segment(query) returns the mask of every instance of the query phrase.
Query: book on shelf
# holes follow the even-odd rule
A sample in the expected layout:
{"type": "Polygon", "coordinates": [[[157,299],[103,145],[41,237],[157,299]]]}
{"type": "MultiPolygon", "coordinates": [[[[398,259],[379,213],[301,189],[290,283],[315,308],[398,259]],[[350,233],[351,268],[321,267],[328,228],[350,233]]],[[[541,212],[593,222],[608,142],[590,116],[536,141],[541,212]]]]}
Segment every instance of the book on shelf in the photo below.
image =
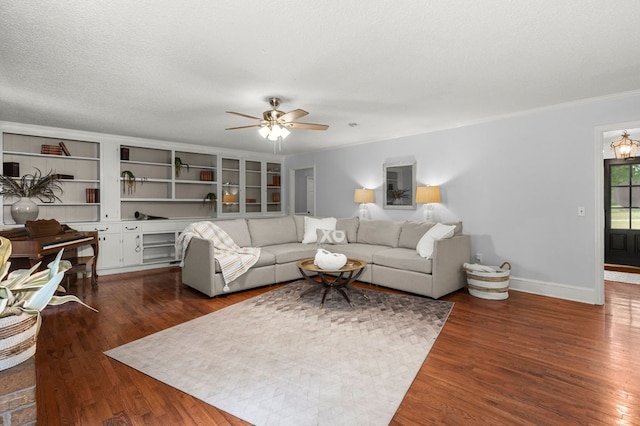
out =
{"type": "Polygon", "coordinates": [[[43,144],[41,147],[41,154],[53,155],[57,155],[61,156],[63,154],[62,147],[58,145],[49,145],[43,144]]]}
{"type": "Polygon", "coordinates": [[[200,172],[200,180],[203,181],[213,181],[213,171],[209,170],[204,170],[200,172]]]}
{"type": "Polygon", "coordinates": [[[100,202],[100,198],[99,189],[95,188],[86,188],[86,202],[89,203],[98,203],[100,202]]]}
{"type": "Polygon", "coordinates": [[[62,140],[61,142],[60,140],[59,145],[62,150],[64,154],[64,155],[69,156],[71,155],[70,152],[67,147],[62,140]]]}
{"type": "Polygon", "coordinates": [[[74,179],[74,175],[64,174],[58,174],[60,173],[52,175],[56,178],[62,180],[72,180],[74,179]]]}

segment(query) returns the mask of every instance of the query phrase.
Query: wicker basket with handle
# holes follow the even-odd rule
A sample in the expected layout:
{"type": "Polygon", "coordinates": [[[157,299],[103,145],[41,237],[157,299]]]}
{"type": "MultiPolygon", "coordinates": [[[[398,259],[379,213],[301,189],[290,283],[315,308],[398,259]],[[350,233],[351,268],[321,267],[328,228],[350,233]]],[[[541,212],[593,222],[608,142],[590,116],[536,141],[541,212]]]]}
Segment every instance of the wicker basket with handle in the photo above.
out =
{"type": "Polygon", "coordinates": [[[38,315],[22,313],[19,315],[12,315],[0,318],[0,371],[13,367],[27,360],[35,354],[38,325],[38,315]]]}
{"type": "Polygon", "coordinates": [[[476,297],[493,300],[503,300],[508,298],[508,290],[510,282],[510,276],[511,266],[509,262],[504,262],[498,267],[494,267],[495,272],[484,272],[466,269],[467,281],[469,293],[476,297]]]}

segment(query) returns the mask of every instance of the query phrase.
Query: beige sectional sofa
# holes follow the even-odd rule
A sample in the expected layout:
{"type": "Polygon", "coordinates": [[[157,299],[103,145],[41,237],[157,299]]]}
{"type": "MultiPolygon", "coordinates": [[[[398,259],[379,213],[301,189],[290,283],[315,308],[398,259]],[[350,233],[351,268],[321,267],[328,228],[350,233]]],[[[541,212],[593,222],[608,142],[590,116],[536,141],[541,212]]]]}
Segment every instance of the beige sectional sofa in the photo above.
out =
{"type": "MultiPolygon", "coordinates": [[[[462,226],[458,223],[453,237],[435,241],[433,254],[430,259],[421,258],[416,251],[416,244],[434,223],[403,221],[359,221],[357,217],[342,219],[337,219],[336,229],[344,231],[348,242],[344,244],[322,245],[324,249],[367,261],[367,265],[359,280],[365,282],[435,298],[448,294],[465,286],[465,279],[462,264],[470,261],[470,237],[462,234],[462,226]]],[[[295,264],[299,260],[315,257],[318,243],[302,244],[305,228],[304,216],[293,215],[285,217],[223,220],[213,221],[222,229],[241,247],[261,247],[261,253],[258,261],[248,272],[229,284],[231,292],[298,279],[302,277],[295,264]]],[[[223,294],[224,281],[219,265],[215,259],[212,241],[194,237],[188,245],[183,259],[182,282],[211,297],[223,294]]]]}

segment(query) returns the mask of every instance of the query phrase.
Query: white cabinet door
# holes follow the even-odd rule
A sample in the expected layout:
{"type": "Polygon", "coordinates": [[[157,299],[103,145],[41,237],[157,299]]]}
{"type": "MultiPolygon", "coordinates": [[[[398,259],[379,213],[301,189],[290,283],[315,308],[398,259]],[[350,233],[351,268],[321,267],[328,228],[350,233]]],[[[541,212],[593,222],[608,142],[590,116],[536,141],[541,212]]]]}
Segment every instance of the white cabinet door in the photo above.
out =
{"type": "MultiPolygon", "coordinates": [[[[122,250],[121,241],[121,232],[120,225],[112,224],[95,224],[91,225],[72,225],[72,228],[82,231],[98,231],[99,248],[97,266],[97,270],[111,269],[120,267],[122,250]]],[[[80,256],[86,256],[91,255],[92,251],[90,247],[82,247],[77,254],[80,256]]]]}
{"type": "Polygon", "coordinates": [[[140,265],[142,262],[141,226],[138,224],[124,224],[122,227],[122,266],[133,266],[140,265]]]}

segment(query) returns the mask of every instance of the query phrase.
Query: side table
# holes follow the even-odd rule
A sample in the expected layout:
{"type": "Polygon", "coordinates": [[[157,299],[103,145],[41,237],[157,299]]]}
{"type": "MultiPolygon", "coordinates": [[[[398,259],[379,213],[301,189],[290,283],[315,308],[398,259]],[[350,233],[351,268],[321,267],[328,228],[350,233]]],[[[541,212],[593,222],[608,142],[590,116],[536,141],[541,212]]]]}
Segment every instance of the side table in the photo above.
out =
{"type": "Polygon", "coordinates": [[[322,269],[315,265],[313,258],[299,260],[296,264],[301,274],[309,284],[313,285],[305,290],[298,296],[298,299],[312,291],[316,290],[320,283],[324,289],[320,306],[322,309],[329,289],[336,289],[353,308],[353,305],[344,288],[348,288],[359,293],[366,299],[369,298],[361,291],[349,285],[357,280],[363,272],[367,264],[365,261],[353,258],[348,258],[346,263],[342,268],[335,270],[330,270],[322,269]],[[314,273],[320,278],[320,282],[313,279],[314,273]]]}

